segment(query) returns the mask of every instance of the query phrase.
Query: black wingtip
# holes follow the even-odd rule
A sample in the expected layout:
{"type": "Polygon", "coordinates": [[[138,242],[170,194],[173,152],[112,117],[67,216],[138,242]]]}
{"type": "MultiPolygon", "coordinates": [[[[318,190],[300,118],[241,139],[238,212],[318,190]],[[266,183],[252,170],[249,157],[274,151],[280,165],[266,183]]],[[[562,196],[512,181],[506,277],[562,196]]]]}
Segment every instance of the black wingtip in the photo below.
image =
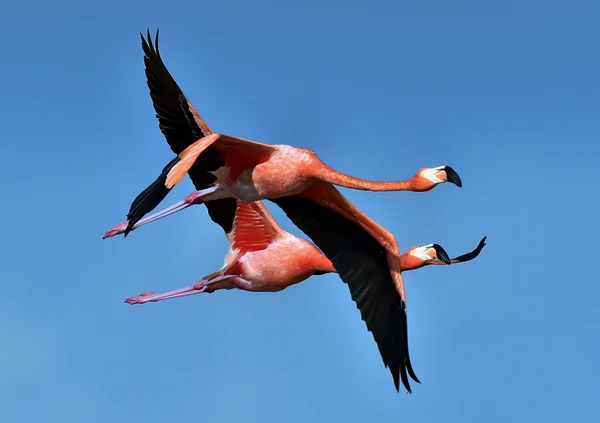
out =
{"type": "Polygon", "coordinates": [[[409,358],[408,353],[405,361],[405,365],[409,375],[414,381],[420,384],[421,384],[421,382],[417,377],[412,367],[411,361],[410,360],[410,356],[409,358]]]}
{"type": "MultiPolygon", "coordinates": [[[[419,384],[421,383],[417,377],[412,367],[408,353],[407,356],[404,360],[404,363],[396,368],[396,371],[391,371],[393,378],[396,391],[399,393],[400,389],[400,381],[406,390],[408,394],[412,394],[412,389],[408,377],[409,377],[419,384]]],[[[390,366],[390,370],[392,369],[390,366]]]]}
{"type": "Polygon", "coordinates": [[[123,234],[125,238],[133,229],[133,226],[139,221],[148,213],[158,206],[169,193],[171,189],[166,187],[165,184],[168,174],[173,167],[180,161],[179,156],[177,156],[165,166],[160,176],[137,196],[132,203],[129,211],[127,215],[128,224],[123,234]]]}
{"type": "Polygon", "coordinates": [[[441,260],[447,264],[451,264],[451,260],[450,260],[449,256],[442,246],[438,244],[433,244],[433,246],[432,246],[436,252],[437,257],[440,261],[441,260]]]}
{"type": "MultiPolygon", "coordinates": [[[[412,392],[408,378],[408,377],[405,365],[401,365],[399,370],[400,376],[403,386],[407,389],[408,393],[412,392]]],[[[399,392],[399,388],[397,385],[397,392],[399,392]]]]}
{"type": "Polygon", "coordinates": [[[147,57],[149,52],[158,56],[160,56],[158,49],[159,28],[157,28],[153,43],[152,35],[148,27],[145,38],[141,31],[140,34],[143,49],[147,57]]]}
{"type": "Polygon", "coordinates": [[[458,262],[464,262],[469,261],[474,259],[479,255],[486,243],[487,236],[484,236],[481,240],[476,248],[472,251],[468,253],[462,255],[453,259],[454,260],[458,262]]]}
{"type": "Polygon", "coordinates": [[[444,169],[446,173],[447,177],[447,181],[454,184],[459,187],[462,187],[462,182],[460,177],[456,171],[451,167],[449,166],[445,166],[444,169]]]}
{"type": "Polygon", "coordinates": [[[160,56],[159,49],[158,41],[159,37],[159,29],[158,27],[156,31],[155,42],[155,48],[157,56],[160,56]]]}
{"type": "Polygon", "coordinates": [[[482,250],[486,243],[487,236],[484,236],[481,240],[478,245],[474,251],[475,255],[473,258],[477,257],[482,250]]]}

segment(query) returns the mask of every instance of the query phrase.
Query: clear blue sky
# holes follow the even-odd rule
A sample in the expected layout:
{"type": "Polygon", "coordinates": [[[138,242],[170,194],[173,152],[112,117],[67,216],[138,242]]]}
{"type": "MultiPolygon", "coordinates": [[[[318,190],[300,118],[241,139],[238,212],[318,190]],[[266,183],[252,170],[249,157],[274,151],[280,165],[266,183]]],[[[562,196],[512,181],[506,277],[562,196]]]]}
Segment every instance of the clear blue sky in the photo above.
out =
{"type": "MultiPolygon", "coordinates": [[[[156,2],[152,1],[6,2],[0,6],[1,166],[3,176],[0,284],[0,420],[8,422],[155,422],[184,421],[228,422],[389,421],[415,422],[591,422],[598,413],[600,291],[597,242],[600,80],[598,2],[460,1],[381,2],[303,1],[156,2]],[[396,235],[402,249],[437,241],[453,256],[471,250],[485,234],[489,243],[475,262],[406,273],[412,363],[423,384],[414,384],[413,394],[397,393],[345,285],[335,275],[316,277],[275,295],[229,291],[139,306],[126,305],[123,299],[144,292],[180,288],[221,267],[228,243],[218,227],[208,219],[204,207],[195,207],[134,232],[129,238],[101,239],[106,229],[123,221],[132,199],[149,183],[172,156],[158,128],[145,80],[139,31],[161,30],[161,50],[166,64],[195,106],[215,130],[256,140],[309,147],[336,169],[374,180],[408,179],[418,168],[449,164],[460,173],[465,187],[443,185],[428,193],[374,193],[342,190],[355,204],[396,235]]],[[[187,179],[166,199],[165,206],[188,194],[194,188],[187,179]]],[[[285,229],[300,234],[273,203],[268,205],[285,229]]]]}

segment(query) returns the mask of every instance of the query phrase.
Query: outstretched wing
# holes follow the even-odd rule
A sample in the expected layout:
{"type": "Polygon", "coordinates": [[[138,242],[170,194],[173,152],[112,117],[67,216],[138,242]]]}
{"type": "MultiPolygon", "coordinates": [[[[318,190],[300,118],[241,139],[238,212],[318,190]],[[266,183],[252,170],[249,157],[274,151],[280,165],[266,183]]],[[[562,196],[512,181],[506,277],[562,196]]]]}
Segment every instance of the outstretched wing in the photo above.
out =
{"type": "Polygon", "coordinates": [[[311,199],[297,196],[269,199],[279,206],[299,229],[303,231],[321,250],[332,262],[340,277],[349,287],[352,298],[355,302],[368,329],[372,333],[385,365],[391,372],[397,392],[400,379],[407,390],[411,391],[407,375],[419,382],[412,368],[409,355],[406,305],[396,288],[388,261],[389,252],[374,238],[357,224],[345,218],[331,209],[317,203],[311,199]]]}
{"type": "MultiPolygon", "coordinates": [[[[160,204],[177,182],[187,173],[197,190],[208,188],[218,180],[213,173],[225,165],[222,149],[212,144],[219,138],[219,145],[232,146],[238,151],[231,155],[240,165],[251,159],[269,154],[274,150],[271,146],[235,137],[219,136],[212,140],[205,139],[215,134],[200,116],[179,87],[163,63],[158,47],[158,30],[153,44],[148,29],[147,40],[142,36],[142,45],[145,55],[144,59],[147,82],[160,128],[172,150],[178,156],[167,165],[157,179],[138,195],[131,205],[127,218],[129,223],[124,235],[128,234],[136,223],[160,204]]],[[[210,217],[216,223],[222,227],[227,235],[231,232],[236,209],[235,199],[226,198],[205,203],[210,217]]]]}
{"type": "Polygon", "coordinates": [[[166,67],[160,55],[158,45],[158,29],[153,43],[148,29],[146,40],[141,33],[142,46],[144,53],[145,72],[152,102],[159,122],[159,127],[175,155],[180,153],[191,144],[201,138],[214,133],[208,125],[200,116],[184,94],[166,67]]]}
{"type": "MultiPolygon", "coordinates": [[[[158,45],[158,29],[153,43],[148,29],[147,40],[141,34],[142,46],[144,53],[145,73],[150,94],[159,123],[159,127],[171,149],[175,154],[179,154],[199,139],[214,133],[200,116],[184,94],[167,69],[160,55],[158,45]]],[[[128,216],[129,221],[137,222],[146,214],[157,206],[169,193],[170,189],[166,188],[164,182],[169,171],[176,163],[171,162],[154,182],[136,198],[131,206],[128,216]]],[[[188,174],[197,190],[208,188],[216,181],[216,177],[211,173],[224,165],[216,148],[208,147],[189,169],[188,174]]],[[[226,233],[231,232],[236,207],[234,199],[223,199],[214,201],[206,205],[211,220],[221,226],[226,233]]]]}

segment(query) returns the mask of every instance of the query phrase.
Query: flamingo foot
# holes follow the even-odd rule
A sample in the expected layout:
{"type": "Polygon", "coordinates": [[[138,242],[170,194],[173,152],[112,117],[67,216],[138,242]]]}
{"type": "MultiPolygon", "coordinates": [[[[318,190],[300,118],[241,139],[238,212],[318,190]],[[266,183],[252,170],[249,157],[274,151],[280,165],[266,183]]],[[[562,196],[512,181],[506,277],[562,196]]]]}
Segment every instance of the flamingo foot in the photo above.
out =
{"type": "Polygon", "coordinates": [[[126,303],[133,304],[142,304],[149,301],[154,301],[150,299],[148,299],[148,297],[158,295],[154,292],[147,292],[141,294],[137,296],[131,297],[125,300],[126,303]]]}
{"type": "Polygon", "coordinates": [[[126,299],[125,302],[132,305],[137,304],[143,304],[147,302],[156,302],[167,299],[198,294],[204,292],[207,284],[204,280],[194,285],[184,288],[167,292],[162,294],[158,294],[154,292],[149,292],[143,293],[137,296],[131,297],[126,299]]]}
{"type": "Polygon", "coordinates": [[[234,275],[222,275],[209,280],[202,280],[194,285],[160,294],[153,292],[147,292],[126,299],[125,302],[132,305],[137,304],[143,304],[147,302],[157,302],[162,300],[187,296],[194,295],[206,292],[209,284],[234,278],[237,276],[234,275]]]}
{"type": "Polygon", "coordinates": [[[109,238],[115,236],[124,232],[127,227],[128,223],[129,222],[125,222],[120,224],[116,225],[107,231],[103,237],[103,239],[109,238]]]}

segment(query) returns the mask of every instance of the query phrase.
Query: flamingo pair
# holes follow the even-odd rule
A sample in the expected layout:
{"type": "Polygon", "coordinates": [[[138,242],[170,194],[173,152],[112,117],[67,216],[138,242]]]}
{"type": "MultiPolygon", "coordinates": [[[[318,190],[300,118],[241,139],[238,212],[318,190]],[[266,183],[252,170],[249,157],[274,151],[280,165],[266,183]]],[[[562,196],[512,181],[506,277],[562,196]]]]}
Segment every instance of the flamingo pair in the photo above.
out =
{"type": "Polygon", "coordinates": [[[153,44],[149,30],[146,39],[142,36],[146,77],[160,129],[176,157],[167,164],[157,179],[135,198],[125,221],[106,232],[105,238],[128,233],[144,225],[196,204],[205,204],[212,221],[221,226],[231,244],[222,269],[204,277],[201,281],[188,287],[161,294],[147,292],[125,300],[130,304],[139,304],[234,288],[257,292],[277,292],[315,275],[337,273],[349,287],[351,295],[376,342],[385,365],[390,370],[397,392],[401,383],[411,393],[408,375],[419,384],[409,357],[406,301],[402,272],[427,266],[464,262],[476,258],[485,245],[485,236],[473,251],[452,259],[439,244],[411,247],[401,255],[395,237],[349,202],[334,186],[373,191],[429,191],[439,184],[449,182],[461,187],[461,179],[450,166],[420,169],[409,180],[396,182],[374,182],[344,174],[326,165],[311,150],[283,145],[270,145],[214,132],[197,112],[164,65],[158,49],[158,30],[153,44]],[[197,190],[179,202],[150,216],[143,217],[156,208],[186,173],[197,190]],[[298,228],[314,242],[299,238],[281,229],[261,200],[268,200],[279,206],[298,228]]]}

